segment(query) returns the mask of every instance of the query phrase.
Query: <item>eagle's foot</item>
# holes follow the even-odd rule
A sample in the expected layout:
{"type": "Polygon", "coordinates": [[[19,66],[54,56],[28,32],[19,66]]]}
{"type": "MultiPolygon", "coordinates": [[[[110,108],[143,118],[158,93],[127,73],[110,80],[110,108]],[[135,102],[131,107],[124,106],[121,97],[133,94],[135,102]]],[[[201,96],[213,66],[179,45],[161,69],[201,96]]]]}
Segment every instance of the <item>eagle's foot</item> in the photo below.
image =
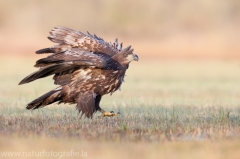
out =
{"type": "Polygon", "coordinates": [[[112,111],[110,112],[101,110],[102,114],[102,115],[98,117],[110,117],[117,116],[121,114],[120,112],[114,113],[114,111],[112,111]]]}

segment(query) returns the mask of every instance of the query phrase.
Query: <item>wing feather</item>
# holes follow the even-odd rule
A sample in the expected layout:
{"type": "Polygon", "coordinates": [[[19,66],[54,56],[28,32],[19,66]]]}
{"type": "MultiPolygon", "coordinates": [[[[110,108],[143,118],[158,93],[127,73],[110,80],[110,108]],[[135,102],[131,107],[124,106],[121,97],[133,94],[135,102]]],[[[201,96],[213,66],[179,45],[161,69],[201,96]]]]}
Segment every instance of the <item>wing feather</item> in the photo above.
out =
{"type": "Polygon", "coordinates": [[[78,60],[79,63],[69,62],[65,62],[57,64],[55,64],[42,68],[41,68],[37,71],[29,75],[22,80],[19,84],[19,85],[31,82],[37,79],[46,77],[51,75],[56,74],[67,71],[71,70],[75,70],[85,66],[94,66],[92,62],[91,64],[91,61],[83,61],[78,60]]]}
{"type": "Polygon", "coordinates": [[[107,64],[107,62],[110,57],[106,55],[99,54],[87,51],[82,49],[74,48],[75,49],[67,50],[67,51],[54,54],[51,55],[45,58],[39,59],[41,60],[36,61],[35,67],[43,67],[55,64],[66,62],[72,62],[72,63],[77,65],[81,65],[82,62],[84,62],[83,65],[85,65],[85,62],[90,62],[92,63],[88,65],[90,66],[94,66],[98,68],[104,68],[107,64]]]}
{"type": "Polygon", "coordinates": [[[64,85],[71,82],[71,74],[78,69],[80,69],[92,66],[99,68],[105,68],[107,65],[110,58],[111,61],[111,57],[122,51],[122,42],[119,46],[117,38],[114,43],[110,43],[106,42],[101,38],[94,34],[93,35],[88,32],[85,34],[80,31],[76,31],[65,27],[56,27],[50,31],[50,35],[48,38],[52,41],[59,44],[53,46],[49,48],[46,48],[36,51],[37,54],[48,53],[54,53],[49,56],[45,58],[40,59],[36,62],[35,67],[40,67],[40,70],[33,73],[24,78],[19,84],[22,84],[30,82],[40,78],[46,77],[55,74],[54,79],[56,84],[64,85]]]}
{"type": "Polygon", "coordinates": [[[72,47],[82,48],[89,51],[94,52],[99,52],[104,53],[108,55],[112,56],[118,53],[119,52],[117,48],[107,42],[106,42],[101,38],[95,35],[96,34],[92,35],[89,32],[87,35],[79,31],[77,31],[64,27],[56,27],[50,31],[50,35],[48,38],[52,41],[56,43],[62,44],[66,44],[71,46],[72,47]]]}
{"type": "Polygon", "coordinates": [[[56,74],[55,74],[53,78],[54,80],[54,84],[58,85],[62,85],[62,86],[70,83],[71,81],[72,74],[70,72],[72,71],[67,71],[67,72],[56,74]]]}

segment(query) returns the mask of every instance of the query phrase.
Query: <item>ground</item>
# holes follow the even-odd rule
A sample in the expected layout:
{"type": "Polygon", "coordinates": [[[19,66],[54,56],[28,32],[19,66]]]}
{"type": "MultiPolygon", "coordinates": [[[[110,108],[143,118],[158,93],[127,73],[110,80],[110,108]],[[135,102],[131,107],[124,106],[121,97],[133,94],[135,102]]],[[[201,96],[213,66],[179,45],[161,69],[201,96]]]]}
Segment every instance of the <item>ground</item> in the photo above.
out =
{"type": "Polygon", "coordinates": [[[93,119],[80,119],[74,105],[54,104],[38,110],[30,111],[25,109],[27,103],[44,93],[55,87],[51,78],[42,79],[26,85],[17,86],[21,79],[36,69],[32,67],[37,57],[26,58],[22,57],[15,58],[3,57],[1,64],[0,74],[1,80],[0,89],[0,156],[7,152],[24,152],[31,156],[29,152],[45,152],[45,157],[52,151],[56,159],[71,152],[78,152],[82,157],[93,158],[167,158],[176,159],[209,158],[213,159],[234,158],[240,158],[240,115],[240,76],[239,72],[240,66],[239,61],[213,60],[161,60],[153,59],[141,60],[131,64],[121,90],[111,95],[104,96],[100,106],[109,111],[121,112],[121,116],[109,118],[97,118],[101,114],[96,114],[93,119]]]}

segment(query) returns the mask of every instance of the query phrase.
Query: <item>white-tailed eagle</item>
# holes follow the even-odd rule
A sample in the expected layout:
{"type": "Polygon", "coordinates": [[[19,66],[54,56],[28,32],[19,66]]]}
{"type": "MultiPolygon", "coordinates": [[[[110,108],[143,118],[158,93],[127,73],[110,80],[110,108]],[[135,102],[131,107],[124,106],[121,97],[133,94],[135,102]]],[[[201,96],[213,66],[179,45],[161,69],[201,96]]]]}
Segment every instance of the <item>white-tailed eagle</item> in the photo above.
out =
{"type": "Polygon", "coordinates": [[[52,90],[29,103],[26,108],[29,109],[37,109],[46,106],[55,102],[62,103],[68,103],[72,104],[77,103],[77,108],[79,112],[89,118],[93,116],[94,113],[98,111],[102,112],[103,116],[116,116],[115,112],[105,112],[99,105],[100,101],[103,95],[114,92],[119,89],[124,79],[125,73],[129,66],[129,63],[133,60],[138,61],[138,56],[133,53],[133,49],[129,46],[122,50],[122,43],[119,45],[117,39],[112,43],[105,42],[102,38],[96,36],[89,33],[85,34],[79,31],[77,31],[64,27],[56,27],[51,30],[48,39],[57,44],[51,47],[36,51],[37,54],[44,54],[51,53],[51,55],[45,58],[39,59],[34,66],[40,68],[39,70],[29,75],[22,80],[19,85],[31,82],[37,79],[46,77],[52,75],[54,75],[53,79],[55,84],[60,86],[52,90]]]}

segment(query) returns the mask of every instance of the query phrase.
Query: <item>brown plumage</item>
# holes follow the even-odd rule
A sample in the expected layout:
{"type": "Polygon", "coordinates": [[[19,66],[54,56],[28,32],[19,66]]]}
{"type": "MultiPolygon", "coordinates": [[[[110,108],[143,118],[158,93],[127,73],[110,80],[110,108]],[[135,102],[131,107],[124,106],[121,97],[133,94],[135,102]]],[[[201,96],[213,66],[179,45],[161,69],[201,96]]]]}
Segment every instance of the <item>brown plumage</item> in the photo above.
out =
{"type": "Polygon", "coordinates": [[[99,104],[102,96],[109,93],[112,93],[120,88],[127,68],[132,60],[138,60],[138,56],[134,54],[130,46],[122,50],[122,43],[118,44],[117,38],[114,43],[108,43],[95,35],[87,34],[64,27],[55,27],[50,33],[49,39],[53,42],[59,43],[49,48],[46,48],[36,51],[37,54],[46,54],[51,53],[51,55],[36,61],[35,67],[39,67],[40,69],[24,78],[19,84],[19,85],[31,82],[37,79],[46,77],[52,75],[54,75],[53,79],[55,84],[60,86],[41,96],[28,104],[26,109],[37,109],[56,102],[61,103],[70,103],[72,104],[77,103],[77,108],[81,114],[91,118],[96,111],[100,111],[104,114],[111,114],[108,116],[113,116],[116,114],[107,112],[100,108],[99,104]]]}

